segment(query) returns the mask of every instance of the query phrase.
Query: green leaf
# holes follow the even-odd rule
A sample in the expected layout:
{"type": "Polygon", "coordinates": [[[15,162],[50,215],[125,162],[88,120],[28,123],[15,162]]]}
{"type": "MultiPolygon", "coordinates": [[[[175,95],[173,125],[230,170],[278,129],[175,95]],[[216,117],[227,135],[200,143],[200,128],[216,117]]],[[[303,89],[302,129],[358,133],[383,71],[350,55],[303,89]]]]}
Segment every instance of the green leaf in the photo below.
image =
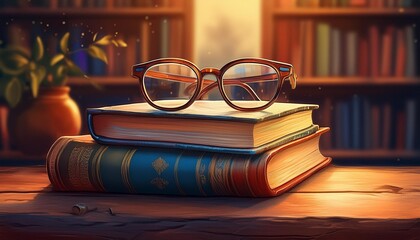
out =
{"type": "Polygon", "coordinates": [[[99,84],[87,76],[84,76],[89,82],[93,87],[99,90],[104,90],[103,86],[99,84]]]}
{"type": "Polygon", "coordinates": [[[8,51],[6,55],[6,53],[1,54],[0,59],[0,71],[6,74],[13,75],[15,76],[20,74],[24,72],[26,68],[26,67],[29,63],[29,59],[24,55],[17,51],[8,51]]]}
{"type": "Polygon", "coordinates": [[[52,66],[53,66],[59,62],[60,61],[64,59],[65,55],[63,54],[57,54],[51,59],[50,64],[52,66]]]}
{"type": "Polygon", "coordinates": [[[111,35],[107,35],[103,37],[102,38],[95,42],[95,44],[102,45],[109,45],[111,43],[112,37],[111,35]]]}
{"type": "Polygon", "coordinates": [[[33,59],[37,61],[41,60],[44,55],[44,46],[42,40],[38,35],[36,38],[36,40],[33,49],[32,55],[33,59]]]}
{"type": "Polygon", "coordinates": [[[67,66],[63,64],[58,64],[60,65],[56,65],[56,66],[53,70],[52,75],[54,84],[57,85],[63,85],[67,78],[67,66]]]}
{"type": "Polygon", "coordinates": [[[70,34],[69,32],[66,32],[63,36],[60,41],[60,48],[63,53],[67,53],[69,51],[68,47],[68,43],[70,34]]]}
{"type": "Polygon", "coordinates": [[[30,81],[32,93],[33,97],[36,98],[38,96],[39,88],[41,80],[42,79],[39,79],[38,75],[35,71],[31,71],[29,74],[30,78],[30,81]]]}
{"type": "Polygon", "coordinates": [[[113,39],[111,41],[114,46],[118,47],[119,45],[117,41],[113,39]]]}
{"type": "Polygon", "coordinates": [[[86,76],[86,75],[74,62],[67,58],[64,59],[68,68],[67,69],[70,75],[77,76],[86,76]]]}
{"type": "Polygon", "coordinates": [[[0,57],[9,55],[10,54],[16,53],[21,55],[28,59],[30,58],[30,54],[29,50],[21,46],[17,46],[13,45],[4,49],[0,49],[0,57]]]}
{"type": "Polygon", "coordinates": [[[127,47],[127,43],[124,43],[126,42],[121,39],[117,39],[119,40],[116,40],[119,46],[122,47],[127,47]]]}
{"type": "Polygon", "coordinates": [[[9,105],[9,106],[14,107],[18,104],[21,98],[23,89],[22,90],[22,86],[18,78],[13,78],[6,86],[4,96],[5,94],[5,98],[9,105]]]}
{"type": "Polygon", "coordinates": [[[36,68],[35,72],[39,80],[39,83],[43,83],[42,82],[46,76],[47,72],[46,68],[43,66],[37,66],[37,70],[36,68]]]}
{"type": "Polygon", "coordinates": [[[88,54],[93,57],[101,60],[106,63],[108,63],[106,54],[105,53],[100,47],[94,45],[90,45],[88,49],[88,54]]]}

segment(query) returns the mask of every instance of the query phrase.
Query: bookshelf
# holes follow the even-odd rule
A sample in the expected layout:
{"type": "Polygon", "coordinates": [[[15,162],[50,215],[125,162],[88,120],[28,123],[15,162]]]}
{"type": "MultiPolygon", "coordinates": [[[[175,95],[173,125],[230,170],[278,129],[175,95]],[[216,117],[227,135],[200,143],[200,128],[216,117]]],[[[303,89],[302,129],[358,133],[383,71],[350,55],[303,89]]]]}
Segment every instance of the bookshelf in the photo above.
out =
{"type": "Polygon", "coordinates": [[[420,142],[417,137],[420,132],[418,124],[420,97],[418,93],[420,89],[420,72],[417,67],[420,55],[420,48],[417,43],[420,33],[420,29],[417,25],[420,19],[420,9],[416,1],[373,1],[275,0],[262,1],[262,57],[293,63],[299,76],[298,89],[291,91],[286,84],[281,101],[302,102],[313,102],[320,105],[320,109],[314,112],[314,121],[322,125],[331,127],[331,134],[322,141],[321,145],[327,155],[339,160],[362,160],[370,162],[386,159],[398,161],[420,158],[420,142]]]}
{"type": "Polygon", "coordinates": [[[104,48],[110,61],[107,66],[95,60],[89,59],[86,54],[77,56],[79,65],[90,76],[124,76],[128,78],[130,74],[130,66],[136,63],[162,57],[179,57],[192,60],[193,0],[158,0],[134,1],[57,0],[50,1],[5,1],[0,4],[1,37],[3,45],[16,43],[29,46],[37,35],[41,36],[48,51],[55,52],[60,38],[68,30],[73,37],[73,45],[79,47],[90,41],[95,33],[99,33],[98,37],[102,34],[111,34],[123,39],[128,44],[127,48],[116,49],[111,46],[104,48]]]}
{"type": "MultiPolygon", "coordinates": [[[[116,48],[112,46],[103,46],[108,58],[108,65],[104,64],[98,60],[89,58],[87,54],[80,54],[73,59],[92,81],[102,86],[102,90],[95,89],[91,82],[82,77],[69,77],[68,84],[71,88],[71,96],[79,105],[83,120],[86,119],[85,113],[87,108],[116,104],[124,104],[142,100],[138,88],[138,81],[130,76],[131,65],[161,57],[177,57],[192,60],[193,54],[193,0],[50,0],[14,1],[9,0],[0,2],[0,48],[12,44],[17,44],[30,47],[36,36],[40,36],[44,43],[45,51],[51,54],[57,52],[60,39],[66,32],[70,32],[69,48],[78,48],[87,43],[98,33],[98,38],[109,33],[124,40],[127,44],[127,48],[116,48]]],[[[39,159],[39,157],[24,156],[17,152],[10,151],[0,151],[0,159],[39,159]]],[[[82,127],[82,133],[87,134],[87,128],[85,122],[82,127]]]]}

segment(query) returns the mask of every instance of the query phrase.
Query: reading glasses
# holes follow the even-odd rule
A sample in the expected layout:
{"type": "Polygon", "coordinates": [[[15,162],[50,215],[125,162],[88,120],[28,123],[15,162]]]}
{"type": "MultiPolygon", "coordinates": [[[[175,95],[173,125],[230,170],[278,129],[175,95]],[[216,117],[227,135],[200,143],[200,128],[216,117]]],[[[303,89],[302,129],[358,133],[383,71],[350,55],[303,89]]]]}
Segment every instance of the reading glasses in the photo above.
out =
{"type": "Polygon", "coordinates": [[[139,79],[140,86],[140,90],[147,102],[152,106],[158,109],[166,111],[176,111],[184,109],[191,105],[197,99],[203,99],[204,96],[209,95],[210,90],[218,87],[222,97],[229,106],[237,110],[244,111],[259,111],[268,107],[274,103],[279,95],[284,81],[289,80],[292,89],[295,89],[297,81],[297,76],[291,64],[266,59],[256,58],[245,58],[234,60],[224,65],[221,69],[211,68],[205,68],[200,70],[196,65],[187,60],[176,58],[161,58],[132,66],[132,76],[139,79]],[[203,78],[207,75],[215,75],[216,81],[203,78]]]}

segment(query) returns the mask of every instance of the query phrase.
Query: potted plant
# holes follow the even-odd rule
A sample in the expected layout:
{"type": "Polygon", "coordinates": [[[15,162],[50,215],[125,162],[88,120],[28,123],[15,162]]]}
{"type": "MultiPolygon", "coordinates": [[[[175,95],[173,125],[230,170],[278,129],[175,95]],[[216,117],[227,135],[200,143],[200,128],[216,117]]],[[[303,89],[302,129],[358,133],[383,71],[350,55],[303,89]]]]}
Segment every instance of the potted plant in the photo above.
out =
{"type": "Polygon", "coordinates": [[[107,63],[107,57],[101,46],[113,44],[117,47],[126,47],[126,43],[122,40],[109,35],[98,38],[96,33],[88,46],[70,50],[69,43],[70,33],[65,33],[59,41],[59,52],[51,56],[45,54],[43,40],[38,35],[31,50],[25,49],[19,46],[9,46],[0,50],[0,94],[13,110],[9,128],[13,136],[18,149],[27,154],[45,154],[53,142],[59,137],[65,135],[76,135],[80,133],[81,123],[80,111],[76,103],[69,95],[70,89],[67,84],[68,76],[82,76],[90,80],[77,64],[70,57],[78,52],[85,51],[90,57],[95,58],[107,63]]]}

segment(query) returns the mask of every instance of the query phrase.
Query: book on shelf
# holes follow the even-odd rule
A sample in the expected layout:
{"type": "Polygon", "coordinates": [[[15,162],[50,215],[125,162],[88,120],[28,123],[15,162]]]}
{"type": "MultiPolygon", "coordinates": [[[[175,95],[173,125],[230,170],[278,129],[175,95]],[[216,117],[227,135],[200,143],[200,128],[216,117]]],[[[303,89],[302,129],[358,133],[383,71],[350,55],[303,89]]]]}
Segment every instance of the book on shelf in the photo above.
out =
{"type": "Polygon", "coordinates": [[[382,49],[381,52],[380,71],[380,75],[386,77],[388,77],[392,75],[391,67],[392,65],[392,58],[396,56],[393,53],[392,49],[394,45],[394,34],[395,28],[391,25],[389,25],[385,27],[385,31],[382,35],[381,44],[382,49]]]}
{"type": "Polygon", "coordinates": [[[303,76],[307,76],[310,77],[314,75],[315,50],[314,23],[314,22],[310,20],[300,22],[305,26],[305,33],[304,38],[302,41],[304,44],[304,48],[303,53],[304,51],[305,55],[302,65],[303,63],[303,76]]]}
{"type": "Polygon", "coordinates": [[[141,41],[141,61],[144,62],[150,60],[150,52],[149,48],[150,42],[150,29],[149,22],[146,20],[142,20],[140,25],[141,41]]]}
{"type": "Polygon", "coordinates": [[[391,103],[387,102],[382,103],[382,119],[381,142],[381,148],[385,149],[389,149],[391,146],[390,147],[391,138],[392,122],[392,108],[391,103]]]}
{"type": "Polygon", "coordinates": [[[2,104],[0,106],[0,152],[6,152],[10,151],[11,147],[8,124],[9,112],[9,108],[6,106],[2,104]]]}
{"type": "Polygon", "coordinates": [[[413,27],[414,26],[408,25],[404,28],[406,35],[406,49],[407,47],[406,64],[405,75],[409,77],[413,77],[416,75],[417,55],[416,57],[417,46],[416,48],[417,43],[416,43],[414,35],[415,35],[413,27]]]}
{"type": "Polygon", "coordinates": [[[407,52],[407,48],[405,40],[404,30],[402,29],[397,29],[396,32],[396,49],[395,64],[395,68],[394,72],[396,77],[403,77],[405,74],[405,69],[407,52]]]}
{"type": "Polygon", "coordinates": [[[358,41],[358,56],[356,57],[358,61],[358,67],[357,65],[358,70],[357,75],[360,76],[367,77],[369,74],[369,51],[368,38],[365,36],[361,36],[358,41]]]}
{"type": "Polygon", "coordinates": [[[365,96],[354,95],[349,99],[343,99],[337,100],[334,104],[334,111],[329,113],[326,109],[330,100],[328,98],[323,101],[322,116],[317,116],[318,122],[322,125],[332,126],[332,145],[326,144],[330,136],[323,137],[322,146],[326,148],[349,149],[392,149],[414,151],[419,148],[417,135],[420,129],[415,123],[417,122],[420,114],[417,108],[418,100],[412,97],[391,101],[384,99],[370,99],[365,96]]]}
{"type": "Polygon", "coordinates": [[[358,51],[357,53],[358,48],[357,44],[358,34],[356,31],[347,31],[345,34],[346,51],[345,56],[346,57],[345,62],[345,75],[348,76],[355,76],[357,73],[357,65],[358,67],[357,61],[357,57],[358,51]]]}
{"type": "Polygon", "coordinates": [[[316,24],[316,31],[315,29],[316,37],[316,75],[319,76],[327,76],[331,73],[329,73],[330,57],[330,32],[331,28],[329,24],[324,22],[320,22],[316,24]]]}
{"type": "Polygon", "coordinates": [[[418,119],[417,115],[418,109],[417,102],[413,99],[408,99],[406,102],[406,107],[405,111],[407,116],[406,127],[410,130],[406,132],[406,141],[405,139],[406,145],[406,150],[411,150],[411,151],[415,150],[415,148],[416,128],[418,128],[418,119]]]}
{"type": "Polygon", "coordinates": [[[376,78],[381,77],[415,77],[419,75],[416,65],[418,56],[416,38],[417,33],[414,26],[405,24],[399,25],[390,24],[383,26],[376,24],[364,26],[357,28],[323,20],[310,19],[290,20],[282,18],[274,21],[276,30],[275,35],[276,43],[272,50],[279,61],[288,61],[301,68],[302,77],[318,76],[322,77],[331,76],[359,76],[376,78]],[[284,36],[284,32],[289,32],[288,36],[284,36]]]}
{"type": "MultiPolygon", "coordinates": [[[[74,50],[82,48],[86,45],[86,39],[82,38],[82,28],[76,27],[75,27],[70,30],[70,50],[74,50]]],[[[83,72],[88,73],[89,71],[89,54],[83,51],[78,51],[71,55],[71,57],[72,61],[77,64],[77,65],[83,72]]]]}
{"type": "Polygon", "coordinates": [[[372,134],[371,132],[373,127],[372,120],[371,107],[371,103],[365,96],[362,101],[363,107],[362,119],[363,133],[362,132],[363,139],[362,148],[365,149],[372,149],[372,142],[373,142],[372,138],[372,134]]]}
{"type": "MultiPolygon", "coordinates": [[[[211,101],[201,100],[193,103],[193,105],[184,110],[173,112],[167,112],[155,109],[147,103],[138,103],[97,108],[91,108],[87,110],[88,128],[93,138],[97,141],[104,144],[136,145],[166,147],[173,147],[196,150],[204,150],[237,153],[257,153],[315,132],[319,127],[312,122],[312,111],[318,108],[318,105],[285,103],[275,103],[264,111],[254,112],[246,112],[234,110],[223,101],[211,101]]],[[[169,100],[169,102],[176,104],[177,100],[169,100]]]]}
{"type": "Polygon", "coordinates": [[[379,75],[379,61],[380,53],[379,48],[380,44],[379,35],[379,30],[377,25],[371,25],[369,28],[369,43],[370,55],[369,59],[370,65],[370,73],[371,77],[378,77],[379,75]]]}
{"type": "Polygon", "coordinates": [[[402,7],[404,8],[415,7],[419,7],[417,1],[409,0],[277,0],[276,3],[277,7],[286,7],[290,8],[297,7],[311,8],[316,7],[324,7],[328,8],[335,7],[364,8],[398,8],[402,7]]]}
{"type": "Polygon", "coordinates": [[[291,44],[291,38],[287,37],[285,33],[288,33],[292,31],[292,28],[290,22],[286,20],[281,19],[277,21],[277,42],[275,45],[277,52],[276,56],[278,61],[286,62],[290,62],[291,56],[290,48],[291,44]]]}
{"type": "Polygon", "coordinates": [[[342,34],[341,30],[335,27],[331,29],[331,52],[330,50],[331,57],[330,55],[331,63],[331,70],[330,74],[333,76],[341,76],[342,74],[342,60],[341,62],[343,52],[342,39],[342,34]]]}
{"type": "Polygon", "coordinates": [[[329,164],[332,159],[322,155],[318,147],[321,134],[326,132],[329,128],[322,128],[315,133],[255,155],[219,153],[204,151],[185,151],[181,149],[169,148],[110,146],[98,144],[88,135],[59,138],[52,146],[46,158],[48,174],[54,190],[61,191],[79,191],[150,194],[184,195],[197,196],[237,196],[260,197],[276,196],[295,186],[329,164]]]}
{"type": "Polygon", "coordinates": [[[292,39],[290,48],[291,50],[291,55],[290,62],[293,63],[294,68],[296,69],[296,73],[298,76],[302,76],[302,64],[303,60],[306,55],[302,50],[303,41],[305,32],[305,25],[296,20],[291,22],[292,30],[291,28],[290,38],[292,39]]]}

